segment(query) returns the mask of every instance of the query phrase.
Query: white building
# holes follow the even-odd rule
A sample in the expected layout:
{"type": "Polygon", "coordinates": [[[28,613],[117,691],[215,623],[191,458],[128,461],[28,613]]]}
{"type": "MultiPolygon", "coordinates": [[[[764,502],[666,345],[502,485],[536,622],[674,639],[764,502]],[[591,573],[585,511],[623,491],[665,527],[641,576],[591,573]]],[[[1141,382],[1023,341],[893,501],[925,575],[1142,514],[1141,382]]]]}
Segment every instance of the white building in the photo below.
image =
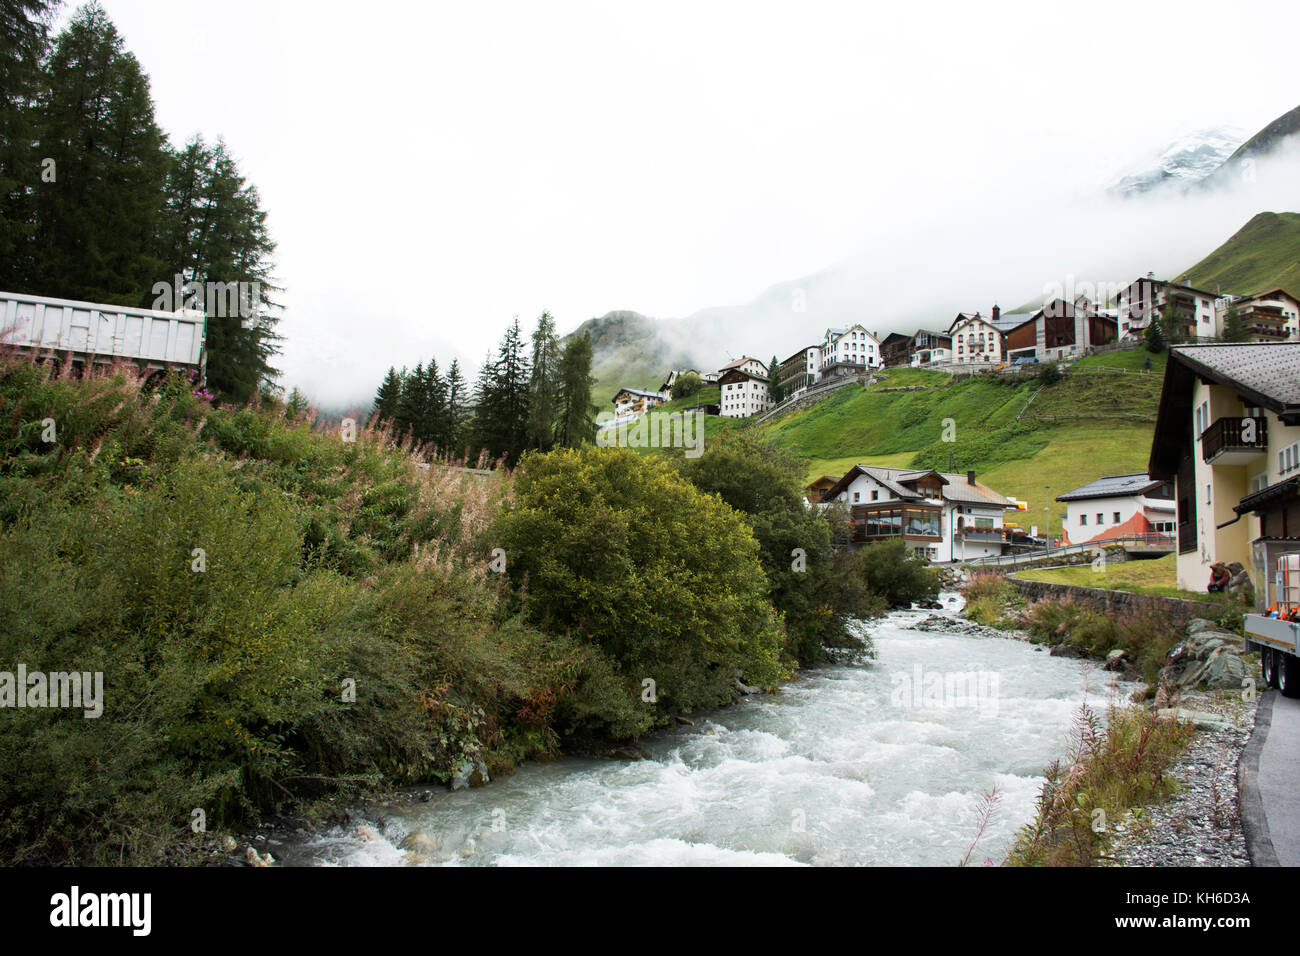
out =
{"type": "Polygon", "coordinates": [[[948,329],[952,350],[952,361],[957,364],[997,365],[1003,362],[1002,332],[979,313],[972,314],[960,313],[948,329]]]}
{"type": "Polygon", "coordinates": [[[1119,292],[1117,315],[1119,341],[1128,336],[1141,337],[1153,319],[1163,315],[1171,301],[1187,322],[1186,336],[1190,339],[1213,340],[1220,331],[1216,307],[1217,293],[1196,289],[1190,286],[1158,280],[1150,274],[1136,280],[1119,292]]]}
{"type": "Polygon", "coordinates": [[[917,555],[939,563],[1002,554],[1003,545],[1003,517],[1006,510],[1017,508],[1014,503],[976,481],[973,473],[957,474],[856,465],[824,492],[821,504],[838,501],[847,505],[853,527],[851,542],[856,545],[902,537],[917,555]]]}
{"type": "Polygon", "coordinates": [[[612,399],[615,418],[621,420],[626,418],[638,416],[667,400],[663,393],[624,387],[620,389],[612,399]]]}
{"type": "Polygon", "coordinates": [[[1055,498],[1067,506],[1064,535],[1068,543],[1076,544],[1139,535],[1167,536],[1171,548],[1176,530],[1176,509],[1174,503],[1172,482],[1153,479],[1143,473],[1104,477],[1055,498]]]}
{"type": "Polygon", "coordinates": [[[836,374],[833,370],[837,367],[852,366],[868,369],[875,369],[883,366],[879,340],[859,324],[845,328],[827,328],[820,349],[821,375],[836,374]]]}
{"type": "Polygon", "coordinates": [[[767,411],[773,405],[768,384],[768,374],[766,366],[760,361],[747,356],[723,367],[719,372],[718,381],[720,389],[719,414],[724,417],[747,417],[767,411]]]}

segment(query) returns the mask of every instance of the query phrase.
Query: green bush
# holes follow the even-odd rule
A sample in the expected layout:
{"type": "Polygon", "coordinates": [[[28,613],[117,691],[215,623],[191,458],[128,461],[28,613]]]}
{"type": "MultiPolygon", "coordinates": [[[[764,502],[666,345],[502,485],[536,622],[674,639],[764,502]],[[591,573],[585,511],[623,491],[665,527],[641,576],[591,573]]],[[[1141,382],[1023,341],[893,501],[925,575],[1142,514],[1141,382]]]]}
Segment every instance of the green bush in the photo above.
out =
{"type": "Polygon", "coordinates": [[[466,760],[484,760],[492,772],[504,772],[522,758],[556,752],[558,709],[580,679],[594,686],[605,662],[574,640],[533,629],[507,608],[499,578],[488,576],[489,528],[504,496],[504,478],[484,479],[445,467],[424,468],[378,433],[362,429],[353,443],[285,417],[282,407],[215,408],[195,398],[183,376],[149,388],[125,368],[72,381],[31,363],[0,358],[0,668],[103,673],[103,715],[92,720],[68,709],[6,709],[0,736],[0,856],[10,862],[158,862],[194,842],[191,812],[201,808],[214,831],[323,794],[349,797],[376,785],[446,779],[466,760]],[[45,418],[54,418],[57,440],[43,441],[45,418]]]}
{"type": "Polygon", "coordinates": [[[929,567],[925,559],[917,557],[905,541],[899,539],[872,543],[855,550],[843,552],[839,558],[840,570],[849,586],[857,590],[860,604],[883,606],[885,608],[908,608],[914,602],[936,600],[941,582],[939,570],[929,567]]]}
{"type": "Polygon", "coordinates": [[[531,621],[550,633],[569,634],[606,656],[610,664],[597,683],[583,682],[575,691],[581,703],[568,711],[574,719],[624,737],[670,721],[672,714],[733,700],[738,671],[750,682],[772,688],[789,673],[780,660],[783,625],[767,599],[768,585],[754,537],[744,519],[716,496],[701,494],[667,463],[625,450],[590,448],[525,456],[516,475],[514,504],[498,523],[498,539],[506,552],[511,581],[525,593],[523,604],[531,621]],[[647,680],[654,682],[656,702],[642,700],[647,680]]]}
{"type": "Polygon", "coordinates": [[[743,516],[759,543],[761,559],[773,605],[785,618],[787,654],[803,664],[825,661],[828,649],[868,650],[865,642],[849,628],[849,615],[864,610],[853,605],[835,569],[830,525],[824,512],[808,507],[803,496],[801,464],[781,448],[749,431],[721,435],[709,441],[700,459],[677,459],[680,472],[701,491],[715,494],[743,516]]]}

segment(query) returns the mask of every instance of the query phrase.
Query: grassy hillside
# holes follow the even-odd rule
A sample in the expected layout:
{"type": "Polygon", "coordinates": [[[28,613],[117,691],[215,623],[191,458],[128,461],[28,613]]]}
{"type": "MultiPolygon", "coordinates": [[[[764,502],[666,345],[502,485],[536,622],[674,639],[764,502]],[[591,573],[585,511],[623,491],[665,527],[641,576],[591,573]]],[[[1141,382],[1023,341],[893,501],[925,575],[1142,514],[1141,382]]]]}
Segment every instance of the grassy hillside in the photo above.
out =
{"type": "Polygon", "coordinates": [[[916,391],[886,391],[904,380],[902,375],[869,388],[845,388],[820,403],[760,427],[808,461],[806,475],[841,474],[855,463],[900,467],[935,467],[953,471],[975,470],[980,480],[999,492],[1026,500],[1041,513],[1045,485],[1050,485],[1054,496],[1105,475],[1145,471],[1165,358],[1135,350],[1081,359],[1061,383],[1042,389],[1034,376],[1004,378],[988,375],[954,383],[942,373],[905,372],[908,386],[923,385],[916,391]],[[946,419],[953,419],[956,441],[942,442],[946,419]]]}
{"type": "Polygon", "coordinates": [[[621,386],[651,390],[658,389],[667,373],[673,368],[692,367],[696,364],[685,350],[673,344],[669,337],[667,324],[630,311],[617,311],[585,321],[573,334],[578,335],[585,332],[591,336],[593,347],[593,399],[601,410],[607,409],[614,394],[621,386]]]}
{"type": "Polygon", "coordinates": [[[1238,294],[1251,294],[1280,286],[1300,295],[1300,213],[1288,212],[1279,213],[1265,212],[1257,215],[1219,248],[1180,276],[1179,280],[1204,289],[1217,289],[1238,294]]]}

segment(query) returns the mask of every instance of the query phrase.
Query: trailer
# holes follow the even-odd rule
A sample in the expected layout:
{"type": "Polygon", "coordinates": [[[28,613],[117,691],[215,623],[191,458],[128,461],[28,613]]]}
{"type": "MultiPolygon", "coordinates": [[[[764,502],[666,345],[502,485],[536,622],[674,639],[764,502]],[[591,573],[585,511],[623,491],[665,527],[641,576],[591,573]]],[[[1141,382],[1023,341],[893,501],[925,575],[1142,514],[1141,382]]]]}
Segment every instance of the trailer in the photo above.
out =
{"type": "Polygon", "coordinates": [[[201,383],[206,373],[206,313],[194,310],[163,311],[51,298],[26,294],[0,292],[0,346],[10,346],[25,354],[66,360],[84,368],[127,361],[147,371],[181,368],[197,371],[201,383]]]}
{"type": "Polygon", "coordinates": [[[1246,651],[1259,650],[1264,681],[1267,685],[1279,689],[1286,697],[1300,697],[1300,551],[1264,554],[1260,564],[1271,572],[1263,575],[1262,588],[1257,592],[1258,612],[1246,614],[1244,628],[1246,651]]]}

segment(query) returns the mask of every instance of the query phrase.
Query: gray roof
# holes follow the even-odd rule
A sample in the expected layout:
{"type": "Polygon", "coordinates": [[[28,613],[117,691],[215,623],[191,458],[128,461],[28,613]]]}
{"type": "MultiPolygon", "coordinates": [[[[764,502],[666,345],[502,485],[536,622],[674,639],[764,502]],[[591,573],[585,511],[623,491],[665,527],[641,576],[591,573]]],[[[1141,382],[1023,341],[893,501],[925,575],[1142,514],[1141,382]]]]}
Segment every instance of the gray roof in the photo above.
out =
{"type": "MultiPolygon", "coordinates": [[[[942,488],[943,499],[959,503],[1009,508],[1014,506],[1011,501],[979,483],[972,485],[968,483],[966,475],[937,472],[948,483],[942,488]]],[[[901,482],[910,481],[930,473],[929,469],[895,469],[872,466],[856,465],[858,470],[867,474],[900,498],[918,498],[917,491],[904,487],[901,482]]]]}
{"type": "Polygon", "coordinates": [[[636,395],[647,397],[663,398],[662,394],[658,392],[626,387],[622,387],[616,392],[615,399],[617,399],[617,396],[625,392],[636,395]]]}
{"type": "Polygon", "coordinates": [[[1067,501],[1141,495],[1146,491],[1164,483],[1158,480],[1154,480],[1145,473],[1104,477],[1059,496],[1054,500],[1067,501]]]}
{"type": "Polygon", "coordinates": [[[1243,343],[1176,346],[1171,350],[1194,366],[1198,365],[1265,399],[1284,406],[1300,406],[1300,343],[1281,343],[1243,343]]]}
{"type": "Polygon", "coordinates": [[[989,319],[990,323],[1000,331],[1008,331],[1028,321],[1034,317],[1035,313],[1002,313],[997,320],[989,319]]]}

